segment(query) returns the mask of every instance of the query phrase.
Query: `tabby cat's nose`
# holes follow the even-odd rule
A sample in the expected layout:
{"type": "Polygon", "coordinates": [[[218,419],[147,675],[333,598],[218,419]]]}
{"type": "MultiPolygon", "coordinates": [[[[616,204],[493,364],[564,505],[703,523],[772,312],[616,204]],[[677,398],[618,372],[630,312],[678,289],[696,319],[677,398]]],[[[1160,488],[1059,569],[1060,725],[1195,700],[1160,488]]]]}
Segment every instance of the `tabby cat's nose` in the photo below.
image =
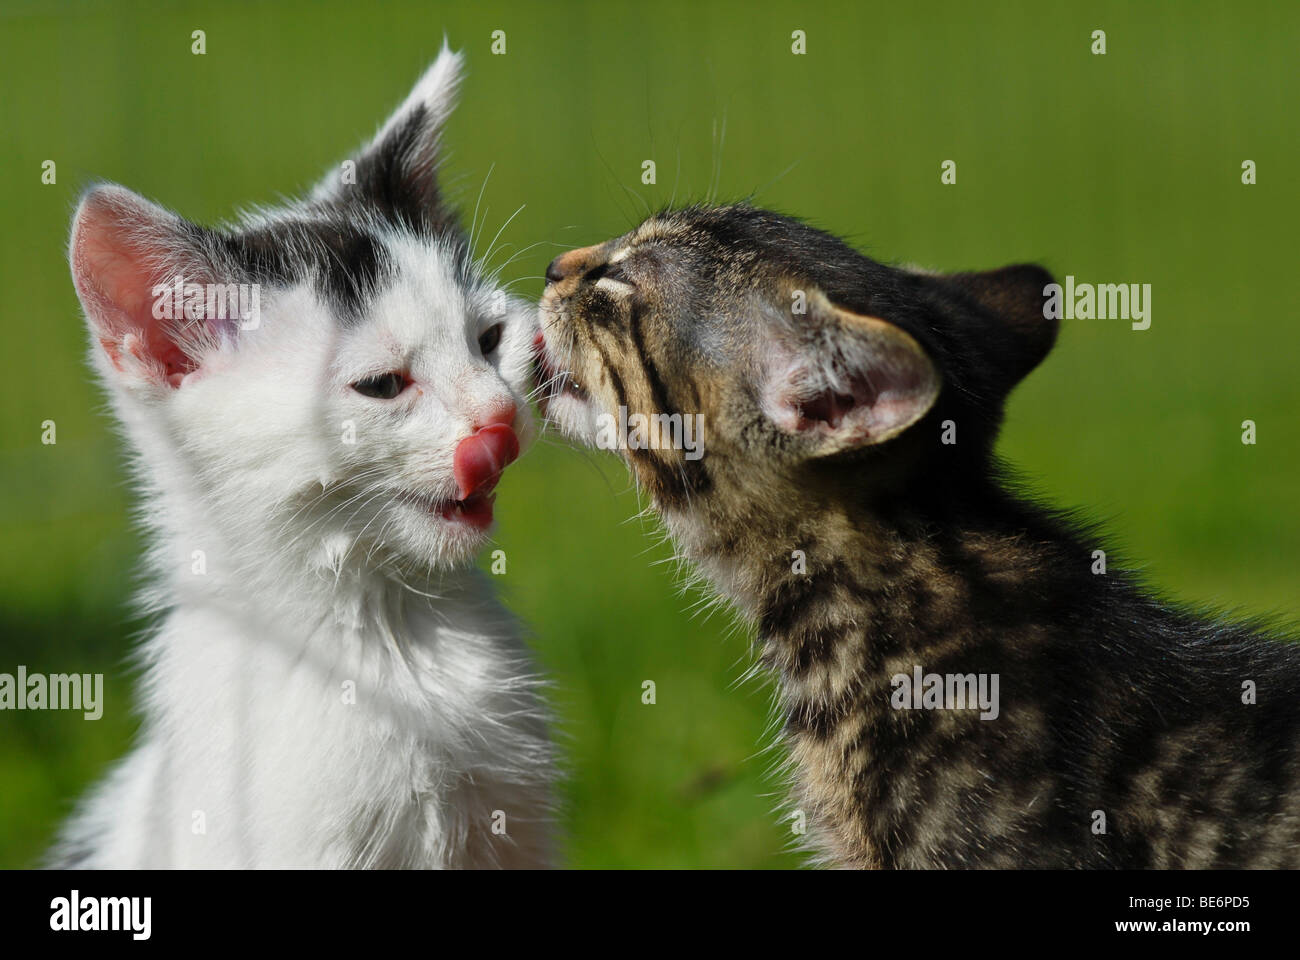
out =
{"type": "Polygon", "coordinates": [[[581,276],[602,259],[602,245],[594,245],[588,247],[571,250],[556,257],[547,268],[545,275],[548,284],[555,284],[567,279],[581,276]]]}

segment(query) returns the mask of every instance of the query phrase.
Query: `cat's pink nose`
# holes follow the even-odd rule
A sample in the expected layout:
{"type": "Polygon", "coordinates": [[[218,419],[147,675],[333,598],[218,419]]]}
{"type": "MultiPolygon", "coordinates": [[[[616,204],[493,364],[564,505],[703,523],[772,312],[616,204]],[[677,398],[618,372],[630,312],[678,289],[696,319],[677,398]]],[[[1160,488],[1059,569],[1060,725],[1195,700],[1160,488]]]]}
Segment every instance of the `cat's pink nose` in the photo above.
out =
{"type": "Polygon", "coordinates": [[[495,486],[504,468],[519,456],[519,442],[511,426],[505,423],[496,423],[478,430],[458,444],[453,457],[454,476],[459,488],[458,499],[464,500],[476,493],[488,493],[495,486]]]}
{"type": "Polygon", "coordinates": [[[517,413],[517,408],[512,399],[504,398],[496,401],[489,406],[477,410],[471,425],[475,431],[494,425],[504,425],[512,427],[517,413]]]}

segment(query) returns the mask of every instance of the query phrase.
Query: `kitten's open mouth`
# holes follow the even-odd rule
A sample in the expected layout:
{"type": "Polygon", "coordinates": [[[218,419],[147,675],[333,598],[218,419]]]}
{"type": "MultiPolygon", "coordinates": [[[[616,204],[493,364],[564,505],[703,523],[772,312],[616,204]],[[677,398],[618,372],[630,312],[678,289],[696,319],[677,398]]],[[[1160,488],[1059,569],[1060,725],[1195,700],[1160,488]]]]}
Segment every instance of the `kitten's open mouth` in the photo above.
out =
{"type": "Polygon", "coordinates": [[[446,497],[411,491],[403,491],[396,496],[398,500],[430,516],[436,516],[447,522],[480,531],[486,530],[493,521],[494,490],[504,469],[517,458],[520,452],[519,441],[512,427],[505,423],[494,423],[476,430],[457,443],[452,464],[458,498],[446,497]]]}
{"type": "Polygon", "coordinates": [[[539,332],[534,343],[534,377],[537,385],[541,390],[540,396],[545,413],[545,403],[559,396],[567,396],[583,402],[589,399],[589,393],[577,380],[571,372],[559,369],[552,360],[546,347],[542,336],[539,332]]]}
{"type": "Polygon", "coordinates": [[[485,529],[492,524],[493,516],[493,505],[495,497],[492,492],[480,490],[461,500],[443,499],[405,491],[397,496],[398,500],[431,515],[439,516],[446,521],[465,524],[477,529],[485,529]]]}

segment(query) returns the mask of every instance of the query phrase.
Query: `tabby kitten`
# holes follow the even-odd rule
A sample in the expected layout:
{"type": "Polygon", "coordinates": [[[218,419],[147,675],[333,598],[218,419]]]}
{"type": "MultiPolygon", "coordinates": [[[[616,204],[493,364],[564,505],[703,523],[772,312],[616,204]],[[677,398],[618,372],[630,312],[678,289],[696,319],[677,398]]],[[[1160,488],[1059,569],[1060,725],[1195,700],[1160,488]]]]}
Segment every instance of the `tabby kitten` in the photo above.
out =
{"type": "Polygon", "coordinates": [[[1096,536],[1064,516],[1015,495],[992,451],[1006,397],[1052,348],[1057,324],[1042,315],[1048,273],[1035,266],[935,276],[879,264],[796,220],[744,206],[665,211],[619,239],[563,254],[550,265],[542,306],[547,415],[580,440],[619,447],[684,554],[757,625],[762,662],[776,672],[786,739],[811,839],[830,862],[853,867],[1268,867],[1300,865],[1300,650],[1252,625],[1205,619],[1154,598],[1127,572],[1095,572],[1096,536]],[[677,428],[700,414],[705,428],[699,451],[689,456],[677,428]]]}

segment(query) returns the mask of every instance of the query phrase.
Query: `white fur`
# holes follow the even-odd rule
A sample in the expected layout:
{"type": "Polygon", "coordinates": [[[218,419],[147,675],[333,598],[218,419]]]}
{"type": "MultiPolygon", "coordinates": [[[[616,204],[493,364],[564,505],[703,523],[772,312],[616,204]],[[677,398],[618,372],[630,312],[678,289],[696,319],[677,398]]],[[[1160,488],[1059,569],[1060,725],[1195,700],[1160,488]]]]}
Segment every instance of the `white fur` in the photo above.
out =
{"type": "MultiPolygon", "coordinates": [[[[484,412],[513,401],[522,446],[534,436],[525,398],[535,320],[523,304],[501,295],[486,282],[457,282],[446,246],[390,229],[380,235],[398,269],[356,326],[340,326],[310,280],[263,295],[261,327],[207,346],[199,369],[174,388],[132,357],[130,335],[118,338],[118,363],[96,342],[91,353],[133,450],[152,577],[143,601],[159,622],[141,644],[143,726],[138,745],[88,797],[64,831],[51,862],[90,867],[435,867],[546,866],[553,757],[534,668],[516,626],[472,563],[486,536],[399,499],[404,492],[444,499],[455,495],[451,453],[484,412]],[[408,370],[414,384],[395,400],[379,401],[351,390],[352,381],[392,369],[408,370]],[[478,334],[500,320],[507,326],[494,359],[478,356],[478,334]],[[343,442],[350,422],[357,442],[343,442]]],[[[106,336],[91,256],[85,253],[86,199],[73,227],[73,268],[95,341],[106,336]]],[[[446,116],[458,75],[457,56],[445,50],[401,108],[424,102],[439,120],[446,116]]],[[[101,188],[161,233],[169,216],[121,188],[101,188]]]]}

